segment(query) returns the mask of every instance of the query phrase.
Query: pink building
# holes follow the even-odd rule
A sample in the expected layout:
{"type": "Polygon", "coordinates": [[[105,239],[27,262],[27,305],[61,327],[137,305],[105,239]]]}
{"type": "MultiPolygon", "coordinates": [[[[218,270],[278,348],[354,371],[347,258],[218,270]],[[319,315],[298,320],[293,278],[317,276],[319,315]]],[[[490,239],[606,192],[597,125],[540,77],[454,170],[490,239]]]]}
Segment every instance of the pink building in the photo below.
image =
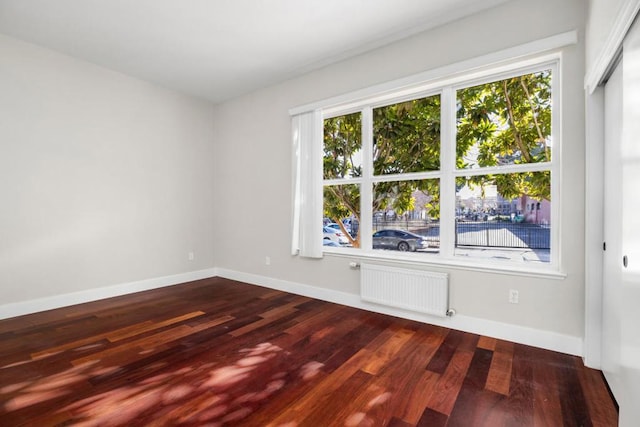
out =
{"type": "Polygon", "coordinates": [[[524,195],[519,200],[521,215],[525,217],[523,222],[536,224],[547,225],[551,225],[551,203],[547,200],[540,200],[524,195]]]}

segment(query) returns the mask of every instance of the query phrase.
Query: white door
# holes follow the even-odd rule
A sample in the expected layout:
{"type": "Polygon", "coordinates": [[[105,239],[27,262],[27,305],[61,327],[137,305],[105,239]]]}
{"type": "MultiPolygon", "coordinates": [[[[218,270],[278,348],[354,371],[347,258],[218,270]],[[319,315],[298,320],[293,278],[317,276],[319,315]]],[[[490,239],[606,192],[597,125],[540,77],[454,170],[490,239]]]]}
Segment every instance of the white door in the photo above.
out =
{"type": "Polygon", "coordinates": [[[604,254],[603,317],[602,332],[602,369],[620,406],[620,426],[637,426],[640,419],[640,27],[635,23],[625,39],[622,59],[605,86],[605,192],[604,203],[605,219],[604,232],[606,247],[604,254]]]}

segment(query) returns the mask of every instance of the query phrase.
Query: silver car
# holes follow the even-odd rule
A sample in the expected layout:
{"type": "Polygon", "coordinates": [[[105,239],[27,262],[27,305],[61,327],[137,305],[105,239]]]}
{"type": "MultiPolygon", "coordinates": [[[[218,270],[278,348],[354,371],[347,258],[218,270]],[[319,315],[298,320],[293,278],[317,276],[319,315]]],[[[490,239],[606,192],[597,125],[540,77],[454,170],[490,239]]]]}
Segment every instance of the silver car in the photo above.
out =
{"type": "Polygon", "coordinates": [[[384,230],[380,230],[373,234],[373,249],[385,249],[403,251],[415,251],[419,249],[428,249],[428,241],[424,239],[424,237],[404,230],[386,229],[384,230]]]}

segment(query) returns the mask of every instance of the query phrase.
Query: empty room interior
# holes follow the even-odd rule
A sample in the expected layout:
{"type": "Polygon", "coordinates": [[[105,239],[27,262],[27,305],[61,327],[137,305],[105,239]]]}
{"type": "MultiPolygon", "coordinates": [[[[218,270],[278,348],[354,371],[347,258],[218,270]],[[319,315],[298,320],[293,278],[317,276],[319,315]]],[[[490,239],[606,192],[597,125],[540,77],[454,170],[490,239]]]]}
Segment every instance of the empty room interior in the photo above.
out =
{"type": "Polygon", "coordinates": [[[640,129],[640,0],[240,0],[236,1],[120,0],[0,0],[0,423],[4,426],[112,425],[381,426],[637,426],[640,419],[640,198],[640,145],[634,140],[640,129]]]}

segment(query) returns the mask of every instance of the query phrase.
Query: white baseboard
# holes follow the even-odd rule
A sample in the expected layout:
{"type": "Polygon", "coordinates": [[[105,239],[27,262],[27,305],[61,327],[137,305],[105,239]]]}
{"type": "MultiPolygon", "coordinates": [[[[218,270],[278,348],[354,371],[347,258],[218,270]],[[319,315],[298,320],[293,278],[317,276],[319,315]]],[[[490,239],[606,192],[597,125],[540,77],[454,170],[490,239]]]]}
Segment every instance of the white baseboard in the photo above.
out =
{"type": "Polygon", "coordinates": [[[322,300],[379,313],[417,321],[481,335],[505,340],[578,356],[582,356],[583,350],[583,342],[581,338],[547,331],[458,314],[449,318],[442,318],[370,303],[362,301],[359,295],[301,284],[283,280],[225,269],[216,269],[217,275],[221,277],[322,300]]]}
{"type": "Polygon", "coordinates": [[[4,319],[12,317],[44,311],[98,300],[143,291],[216,276],[218,271],[214,268],[201,270],[154,278],[93,289],[20,302],[0,305],[0,319],[4,319]]]}

